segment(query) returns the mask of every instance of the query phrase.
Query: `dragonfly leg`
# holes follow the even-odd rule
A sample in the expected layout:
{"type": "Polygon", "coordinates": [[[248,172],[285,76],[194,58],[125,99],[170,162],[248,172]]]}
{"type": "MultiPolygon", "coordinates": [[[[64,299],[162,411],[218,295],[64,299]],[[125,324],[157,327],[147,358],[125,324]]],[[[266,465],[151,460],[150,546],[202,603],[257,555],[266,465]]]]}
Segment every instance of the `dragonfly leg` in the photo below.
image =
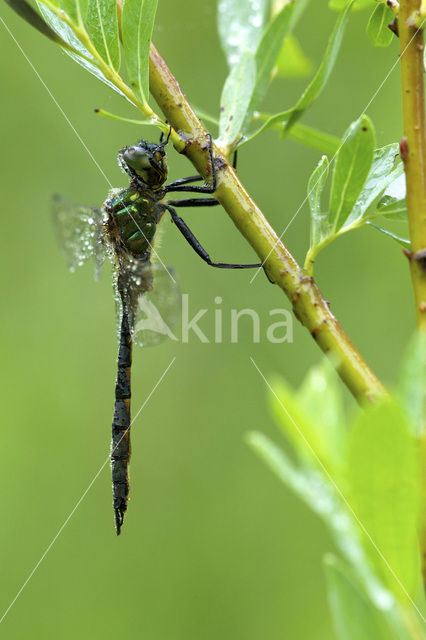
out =
{"type": "Polygon", "coordinates": [[[187,198],[189,199],[171,200],[167,201],[167,203],[173,206],[180,207],[196,207],[211,206],[215,206],[220,204],[218,200],[214,198],[187,198]]]}
{"type": "MultiPolygon", "coordinates": [[[[172,130],[172,126],[170,124],[169,126],[169,131],[165,142],[163,142],[164,137],[164,133],[162,132],[161,132],[159,141],[161,145],[166,146],[167,145],[171,135],[172,130]]],[[[166,119],[166,123],[169,124],[167,120],[166,119]]]]}
{"type": "Polygon", "coordinates": [[[191,176],[184,178],[179,179],[169,184],[165,187],[167,191],[175,191],[174,187],[175,187],[198,181],[203,179],[201,175],[194,175],[196,176],[191,176]]]}
{"type": "Polygon", "coordinates": [[[171,206],[165,205],[171,215],[173,221],[178,229],[189,244],[193,249],[209,266],[226,269],[235,269],[258,268],[263,266],[262,263],[250,264],[239,264],[216,262],[212,261],[208,253],[202,246],[185,222],[171,206]]]}
{"type": "MultiPolygon", "coordinates": [[[[216,189],[216,182],[217,178],[216,173],[216,169],[213,157],[211,133],[209,135],[209,153],[212,177],[213,181],[211,186],[206,185],[202,187],[185,187],[185,185],[202,179],[202,175],[192,176],[185,178],[179,179],[165,186],[166,192],[174,191],[204,193],[213,193],[216,189]]],[[[236,170],[237,164],[238,150],[234,150],[232,167],[236,170]]],[[[197,205],[187,204],[189,205],[175,205],[178,206],[199,206],[197,205]]],[[[206,206],[212,206],[211,204],[206,206]]]]}

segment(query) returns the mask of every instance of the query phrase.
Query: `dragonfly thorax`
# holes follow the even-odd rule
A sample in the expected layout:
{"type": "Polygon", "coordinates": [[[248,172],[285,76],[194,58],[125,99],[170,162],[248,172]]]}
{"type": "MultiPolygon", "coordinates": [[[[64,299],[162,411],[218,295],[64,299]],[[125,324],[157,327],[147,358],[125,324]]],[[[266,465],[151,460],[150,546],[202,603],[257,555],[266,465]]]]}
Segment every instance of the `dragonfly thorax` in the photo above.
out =
{"type": "Polygon", "coordinates": [[[158,223],[163,215],[164,209],[158,201],[157,192],[142,188],[133,181],[130,186],[117,193],[103,205],[108,215],[107,227],[109,237],[117,248],[123,249],[137,259],[146,259],[151,252],[152,246],[158,223]]]}

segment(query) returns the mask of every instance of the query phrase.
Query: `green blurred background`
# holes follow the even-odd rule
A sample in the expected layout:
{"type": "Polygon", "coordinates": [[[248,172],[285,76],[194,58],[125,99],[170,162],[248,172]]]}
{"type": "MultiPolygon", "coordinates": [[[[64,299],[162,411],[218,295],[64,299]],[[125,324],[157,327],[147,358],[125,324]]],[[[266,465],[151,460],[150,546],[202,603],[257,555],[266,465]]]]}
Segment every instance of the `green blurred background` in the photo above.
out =
{"type": "MultiPolygon", "coordinates": [[[[251,355],[266,376],[279,372],[296,386],[321,355],[307,333],[295,322],[293,344],[253,343],[249,323],[242,323],[239,344],[202,344],[194,337],[188,345],[172,343],[134,353],[133,413],[138,410],[174,356],[176,361],[132,428],[131,500],[122,536],[114,536],[109,464],[100,474],[2,624],[4,638],[140,638],[151,640],[333,638],[320,559],[333,546],[322,525],[273,477],[243,441],[246,431],[259,428],[280,441],[280,436],[268,413],[265,385],[250,361],[251,355]]],[[[1,195],[3,203],[0,242],[2,306],[1,355],[2,428],[1,433],[0,612],[5,610],[108,456],[116,355],[114,308],[108,269],[99,284],[94,283],[91,267],[69,274],[50,225],[49,202],[54,191],[80,203],[101,204],[109,186],[4,27],[0,24],[1,82],[1,195]]],[[[364,230],[342,238],[321,255],[317,268],[318,283],[347,331],[379,376],[392,385],[413,322],[410,282],[405,258],[395,244],[371,230],[364,230]]],[[[137,118],[129,106],[1,4],[0,14],[113,185],[126,183],[116,163],[116,150],[145,136],[157,138],[158,132],[95,117],[94,106],[137,118]]],[[[216,113],[226,69],[215,28],[215,2],[160,0],[154,40],[193,103],[216,113]]],[[[397,58],[397,42],[387,50],[373,49],[365,34],[368,11],[352,15],[341,55],[327,90],[303,121],[338,135],[360,114],[397,58]]],[[[243,149],[239,159],[239,174],[275,228],[281,232],[305,196],[307,180],[320,155],[290,141],[282,142],[272,130],[243,149]]],[[[265,320],[269,309],[290,304],[261,274],[250,286],[248,272],[221,272],[205,266],[168,222],[161,249],[162,259],[176,268],[183,292],[190,294],[190,309],[215,308],[214,296],[222,296],[225,317],[231,308],[253,307],[265,320]]],[[[219,260],[252,261],[253,253],[221,209],[187,212],[186,218],[213,256],[219,260]]],[[[401,134],[398,67],[367,110],[376,125],[379,145],[397,141],[401,134]]],[[[336,17],[324,0],[315,0],[297,32],[306,53],[318,64],[336,17]]],[[[291,106],[307,80],[275,81],[264,105],[269,112],[291,106]]],[[[300,261],[308,244],[308,213],[306,205],[284,238],[300,261]]],[[[194,172],[188,162],[169,149],[170,175],[173,179],[194,172]]],[[[212,337],[212,314],[201,326],[212,337]]]]}

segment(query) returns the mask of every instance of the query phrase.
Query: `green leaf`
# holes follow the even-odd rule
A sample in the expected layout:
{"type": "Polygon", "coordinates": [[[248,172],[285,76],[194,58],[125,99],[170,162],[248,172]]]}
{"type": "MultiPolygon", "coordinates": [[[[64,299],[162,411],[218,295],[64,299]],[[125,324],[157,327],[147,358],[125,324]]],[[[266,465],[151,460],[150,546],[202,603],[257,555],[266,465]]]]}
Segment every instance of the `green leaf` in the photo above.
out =
{"type": "MultiPolygon", "coordinates": [[[[361,10],[374,4],[376,0],[355,0],[352,10],[355,11],[361,10]]],[[[348,0],[329,0],[329,8],[335,10],[340,11],[346,7],[348,3],[348,0]]]]}
{"type": "Polygon", "coordinates": [[[393,595],[385,589],[372,571],[361,545],[357,527],[346,505],[336,493],[329,481],[321,473],[306,469],[298,470],[282,450],[274,443],[261,433],[253,432],[247,435],[247,442],[277,476],[284,483],[315,513],[319,515],[330,532],[336,545],[342,552],[352,565],[372,602],[389,616],[393,617],[399,622],[398,616],[393,595]]]}
{"type": "Polygon", "coordinates": [[[64,40],[52,29],[48,25],[33,8],[33,7],[26,2],[26,0],[6,0],[6,3],[22,18],[34,28],[54,42],[68,49],[69,44],[64,40]]]}
{"type": "Polygon", "coordinates": [[[288,136],[292,128],[303,114],[320,95],[330,76],[338,55],[343,38],[344,31],[346,26],[349,13],[349,5],[338,19],[331,35],[324,57],[316,74],[294,107],[271,116],[260,128],[249,137],[250,140],[272,127],[281,126],[281,138],[288,136]]]}
{"type": "Polygon", "coordinates": [[[333,230],[338,231],[344,224],[355,205],[368,176],[372,164],[375,144],[375,135],[373,125],[369,118],[364,115],[350,126],[343,139],[343,143],[336,157],[331,188],[329,216],[330,225],[333,230]]]}
{"type": "Polygon", "coordinates": [[[286,121],[282,136],[288,135],[289,130],[302,115],[312,104],[319,96],[327,83],[335,64],[343,39],[344,32],[347,24],[352,3],[350,2],[341,14],[338,19],[331,35],[329,41],[326,51],[319,68],[313,79],[293,108],[281,114],[281,119],[286,121]]]}
{"type": "Polygon", "coordinates": [[[376,6],[371,15],[367,27],[367,33],[374,46],[379,47],[386,47],[390,45],[393,39],[393,33],[388,27],[389,23],[393,21],[394,15],[391,9],[384,3],[381,3],[376,6]]]}
{"type": "Polygon", "coordinates": [[[399,145],[396,143],[375,150],[372,165],[366,181],[358,198],[344,226],[348,226],[356,221],[364,218],[369,220],[379,214],[375,212],[368,212],[369,208],[376,199],[394,182],[402,175],[404,170],[401,162],[395,168],[395,163],[398,156],[399,145]]]}
{"type": "Polygon", "coordinates": [[[260,103],[264,95],[283,42],[289,31],[290,27],[294,4],[287,4],[283,8],[270,22],[264,32],[255,54],[256,72],[256,81],[251,103],[250,111],[253,111],[260,103]]]}
{"type": "MultiPolygon", "coordinates": [[[[294,2],[294,8],[291,21],[291,25],[290,30],[293,30],[296,26],[311,0],[287,0],[288,3],[294,2]]],[[[278,6],[282,6],[283,2],[281,0],[278,2],[278,6]]]]}
{"type": "Polygon", "coordinates": [[[417,436],[422,436],[426,423],[426,335],[422,332],[416,332],[409,344],[403,365],[399,382],[399,396],[404,406],[407,413],[411,419],[413,433],[417,436]]]}
{"type": "MultiPolygon", "coordinates": [[[[341,144],[341,140],[335,136],[305,125],[298,123],[291,128],[289,133],[289,137],[298,142],[326,154],[333,156],[338,150],[341,144]]],[[[240,144],[240,146],[250,141],[261,133],[266,129],[273,128],[281,133],[285,124],[280,118],[281,114],[271,115],[256,112],[254,117],[258,120],[264,120],[265,124],[252,134],[245,138],[240,144]]]]}
{"type": "Polygon", "coordinates": [[[328,588],[328,599],[337,635],[340,640],[397,640],[400,635],[392,634],[382,614],[371,602],[347,566],[332,554],[327,554],[324,559],[324,565],[328,588]]]}
{"type": "Polygon", "coordinates": [[[330,134],[299,123],[292,128],[289,134],[290,138],[300,143],[310,147],[325,154],[334,155],[337,151],[341,144],[340,139],[330,134]]]}
{"type": "Polygon", "coordinates": [[[342,423],[341,412],[336,410],[339,404],[338,397],[334,384],[330,381],[330,387],[325,394],[324,387],[331,378],[325,372],[324,368],[316,367],[308,375],[300,391],[296,392],[286,383],[284,379],[278,378],[273,382],[274,391],[269,393],[269,401],[272,414],[277,424],[291,443],[298,454],[303,465],[316,468],[322,464],[339,475],[341,464],[344,427],[342,423]],[[326,406],[326,400],[330,401],[330,406],[326,406]]]}
{"type": "Polygon", "coordinates": [[[398,220],[407,220],[407,206],[406,199],[397,200],[389,196],[384,195],[378,204],[376,211],[377,216],[383,216],[389,219],[398,220]]]}
{"type": "Polygon", "coordinates": [[[127,69],[131,87],[144,104],[148,103],[149,91],[149,56],[150,44],[157,6],[157,0],[125,0],[122,15],[122,31],[123,45],[127,69]]]}
{"type": "Polygon", "coordinates": [[[300,77],[308,75],[312,72],[313,63],[304,53],[298,41],[294,36],[290,35],[284,41],[279,52],[275,68],[277,75],[284,77],[300,77]]]}
{"type": "Polygon", "coordinates": [[[325,441],[321,448],[326,452],[325,457],[332,466],[339,467],[343,460],[346,444],[346,417],[344,411],[341,383],[334,368],[328,359],[324,358],[320,364],[310,368],[297,394],[299,403],[315,425],[321,439],[325,441]]]}
{"type": "Polygon", "coordinates": [[[268,20],[269,0],[258,0],[254,1],[240,0],[218,0],[218,29],[222,47],[226,56],[229,68],[231,68],[238,63],[242,54],[248,50],[254,54],[260,41],[264,27],[268,20]]]}
{"type": "Polygon", "coordinates": [[[409,239],[406,239],[399,236],[388,230],[373,223],[367,220],[367,224],[381,232],[386,235],[392,238],[402,246],[405,248],[409,249],[411,247],[411,243],[409,239]]]}
{"type": "Polygon", "coordinates": [[[405,175],[403,174],[389,185],[379,202],[377,206],[377,215],[385,216],[390,219],[401,220],[407,220],[406,188],[405,175]]]}
{"type": "Polygon", "coordinates": [[[79,4],[79,0],[60,0],[59,4],[75,24],[79,24],[81,16],[79,4]]]}
{"type": "Polygon", "coordinates": [[[290,460],[282,450],[263,434],[259,432],[249,432],[246,438],[247,442],[275,473],[280,479],[306,502],[308,498],[308,493],[306,490],[308,484],[304,476],[290,460]]]}
{"type": "Polygon", "coordinates": [[[351,488],[351,504],[369,536],[366,546],[379,574],[399,599],[406,598],[400,583],[412,598],[416,597],[419,584],[419,552],[417,538],[417,528],[420,499],[420,480],[417,447],[404,414],[395,402],[385,401],[361,414],[353,427],[349,445],[349,480],[351,488]],[[385,559],[385,563],[379,555],[377,549],[385,559]],[[370,544],[372,539],[377,548],[370,544]]]}
{"type": "Polygon", "coordinates": [[[70,49],[65,49],[66,53],[75,61],[100,80],[122,96],[128,99],[116,86],[105,77],[97,65],[95,60],[91,54],[81,42],[77,38],[69,26],[59,19],[54,12],[47,7],[41,2],[37,2],[40,11],[47,24],[69,45],[70,49]]]}
{"type": "Polygon", "coordinates": [[[344,30],[346,26],[350,8],[350,3],[344,12],[340,15],[333,30],[330,40],[323,59],[317,72],[313,79],[294,107],[271,116],[259,129],[249,136],[248,140],[251,140],[265,130],[278,125],[282,127],[281,132],[281,137],[283,138],[289,135],[290,131],[297,121],[308,108],[319,96],[327,82],[334,66],[343,38],[344,30]]]}
{"type": "Polygon", "coordinates": [[[321,196],[327,180],[329,171],[329,162],[327,156],[323,156],[318,165],[312,174],[309,180],[307,189],[308,193],[308,199],[311,212],[311,235],[310,246],[313,247],[317,245],[330,234],[330,228],[328,220],[328,214],[322,209],[321,200],[321,196]]]}
{"type": "Polygon", "coordinates": [[[247,50],[241,57],[237,65],[234,66],[225,83],[221,98],[221,102],[219,126],[219,137],[218,144],[225,147],[232,146],[238,138],[249,109],[256,78],[256,68],[253,54],[247,50]]]}
{"type": "Polygon", "coordinates": [[[101,57],[108,65],[111,69],[118,70],[120,65],[120,52],[118,28],[118,24],[117,5],[115,0],[89,0],[88,9],[86,20],[87,31],[94,46],[101,57]]]}

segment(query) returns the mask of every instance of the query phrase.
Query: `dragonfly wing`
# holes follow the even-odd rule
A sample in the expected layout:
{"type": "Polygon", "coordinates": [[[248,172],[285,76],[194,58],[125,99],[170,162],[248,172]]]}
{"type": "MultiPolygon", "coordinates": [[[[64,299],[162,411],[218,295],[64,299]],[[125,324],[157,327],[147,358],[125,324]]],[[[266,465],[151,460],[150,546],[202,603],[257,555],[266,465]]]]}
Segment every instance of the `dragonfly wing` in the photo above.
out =
{"type": "Polygon", "coordinates": [[[66,258],[70,270],[74,271],[85,263],[90,257],[95,257],[95,276],[99,278],[99,272],[106,255],[106,244],[102,212],[98,209],[74,204],[68,201],[61,196],[55,195],[53,199],[53,219],[58,239],[66,258]]]}
{"type": "Polygon", "coordinates": [[[136,260],[130,257],[126,256],[124,260],[120,258],[116,284],[118,295],[119,319],[122,311],[121,299],[123,299],[129,316],[129,325],[134,343],[140,346],[149,346],[158,344],[168,338],[177,340],[174,330],[178,323],[180,316],[181,298],[179,288],[172,271],[159,264],[136,260]]]}

